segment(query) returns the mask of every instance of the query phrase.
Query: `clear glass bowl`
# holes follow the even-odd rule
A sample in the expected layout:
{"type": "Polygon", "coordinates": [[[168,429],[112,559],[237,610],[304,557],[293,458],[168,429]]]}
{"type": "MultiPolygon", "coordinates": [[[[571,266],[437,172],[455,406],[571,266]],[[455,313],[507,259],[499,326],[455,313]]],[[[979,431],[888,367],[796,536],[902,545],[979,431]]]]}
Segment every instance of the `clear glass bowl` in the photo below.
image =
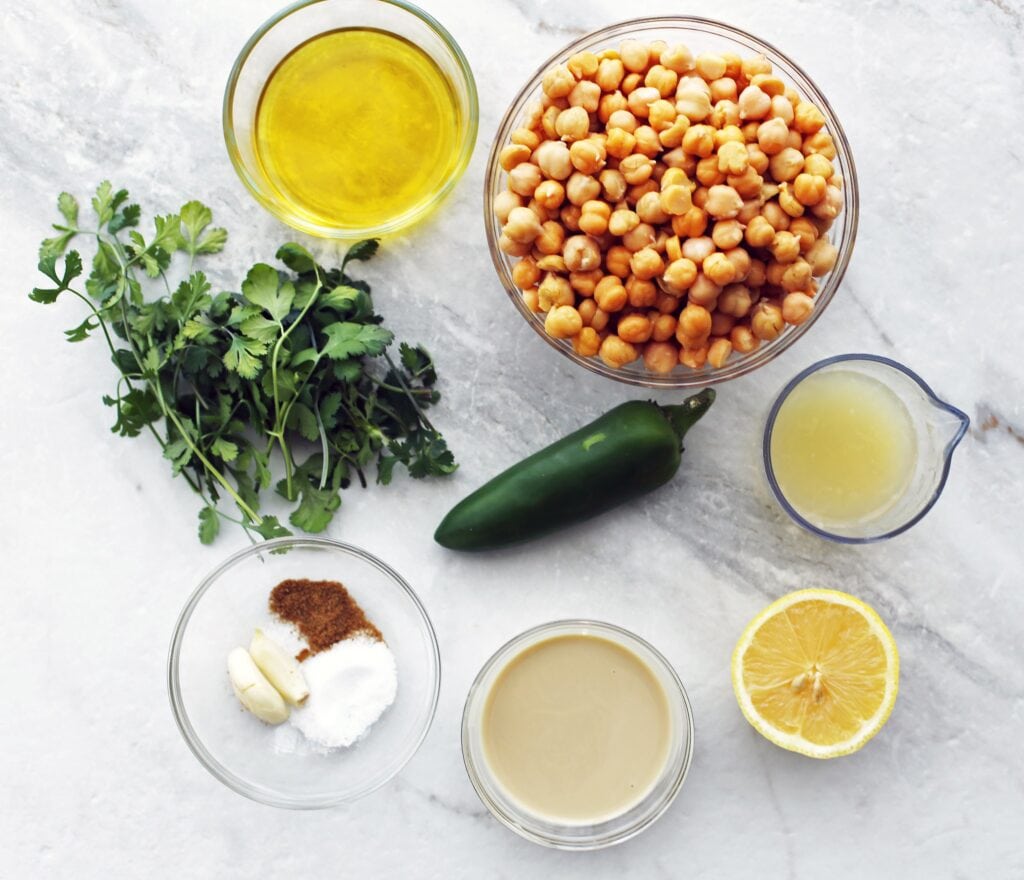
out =
{"type": "Polygon", "coordinates": [[[318,237],[337,239],[358,239],[389,234],[411,225],[434,209],[454,187],[468,165],[475,144],[478,125],[478,100],[475,82],[469,64],[455,40],[436,19],[414,5],[398,0],[300,0],[272,16],[249,38],[236,59],[228,78],[223,105],[223,130],[228,153],[239,177],[258,202],[289,226],[318,237]],[[451,83],[464,120],[457,157],[450,170],[427,197],[383,224],[361,227],[337,227],[324,225],[297,211],[267,183],[254,147],[253,127],[260,96],[271,73],[285,56],[312,37],[334,30],[356,27],[378,29],[404,38],[431,56],[451,83]]]}
{"type": "Polygon", "coordinates": [[[485,664],[474,681],[467,696],[462,723],[462,750],[467,773],[479,797],[494,817],[517,834],[535,843],[564,850],[594,850],[624,842],[640,833],[658,819],[669,807],[681,789],[691,763],[694,732],[691,706],[683,684],[666,658],[652,646],[635,634],[611,624],[588,620],[564,620],[542,624],[515,637],[500,648],[485,664]],[[483,750],[481,735],[482,716],[488,695],[498,677],[510,661],[532,645],[560,635],[597,635],[621,645],[644,660],[662,685],[668,698],[672,729],[672,739],[668,758],[660,776],[646,797],[627,812],[593,825],[561,825],[527,812],[508,796],[489,768],[483,750]]]}
{"type": "Polygon", "coordinates": [[[234,554],[203,579],[181,612],[173,635],[168,662],[168,682],[173,716],[187,744],[203,766],[224,784],[247,797],[273,806],[300,809],[323,808],[354,800],[380,787],[402,769],[424,740],[436,710],[440,684],[440,657],[434,632],[425,610],[409,585],[384,562],[356,547],[320,538],[281,538],[251,547],[234,554]],[[264,724],[242,709],[231,689],[225,662],[231,648],[248,645],[255,625],[266,616],[269,592],[287,577],[341,581],[382,632],[397,662],[398,696],[361,742],[328,754],[279,752],[275,748],[276,728],[264,724]]]}
{"type": "Polygon", "coordinates": [[[813,364],[798,374],[786,385],[773,404],[765,426],[763,440],[763,460],[768,483],[777,501],[796,523],[818,536],[841,543],[862,544],[888,539],[909,529],[924,517],[937,501],[946,483],[954,450],[966,434],[971,421],[965,412],[939,398],[923,379],[903,364],[882,356],[855,353],[834,356],[813,364]],[[890,508],[869,519],[849,524],[814,522],[799,512],[785,496],[776,478],[771,457],[772,434],[779,411],[791,392],[812,374],[837,370],[857,372],[876,380],[889,388],[905,406],[915,433],[916,453],[914,468],[904,492],[890,508]]]}
{"type": "Polygon", "coordinates": [[[834,297],[849,263],[857,230],[859,210],[858,182],[850,147],[837,116],[822,93],[803,69],[774,46],[742,30],[713,20],[684,16],[673,16],[636,19],[615,24],[580,38],[549,57],[516,96],[500,124],[488,161],[484,195],[484,220],[493,263],[504,288],[518,312],[547,343],[582,368],[618,381],[646,387],[676,388],[701,387],[745,375],[777,357],[810,329],[834,297]],[[735,354],[719,369],[708,366],[698,371],[680,365],[667,376],[647,370],[641,360],[618,369],[607,366],[598,358],[585,358],[575,353],[569,341],[552,338],[545,333],[543,317],[530,311],[512,280],[513,259],[498,248],[501,227],[494,215],[493,200],[505,187],[505,173],[501,168],[497,157],[522,119],[527,106],[540,96],[543,73],[581,50],[597,51],[617,45],[622,39],[636,39],[649,42],[659,39],[687,44],[695,53],[719,50],[748,55],[762,53],[769,59],[777,76],[819,107],[826,119],[826,128],[834,140],[838,157],[833,162],[844,181],[842,210],[829,233],[839,253],[834,268],[822,278],[811,317],[800,326],[788,326],[775,341],[765,342],[748,356],[735,354]]]}

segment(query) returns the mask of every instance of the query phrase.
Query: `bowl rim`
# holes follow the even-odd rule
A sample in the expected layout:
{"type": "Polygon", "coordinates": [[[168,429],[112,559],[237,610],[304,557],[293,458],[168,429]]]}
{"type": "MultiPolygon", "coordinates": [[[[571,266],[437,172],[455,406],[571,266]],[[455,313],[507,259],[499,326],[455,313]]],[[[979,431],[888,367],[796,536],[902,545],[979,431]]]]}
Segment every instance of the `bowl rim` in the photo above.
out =
{"type": "Polygon", "coordinates": [[[189,597],[177,618],[167,656],[166,681],[172,714],[179,730],[189,749],[205,769],[227,787],[252,800],[272,806],[293,809],[321,809],[356,800],[380,788],[398,774],[418,751],[432,726],[439,700],[441,681],[441,657],[435,630],[423,604],[411,586],[389,565],[369,552],[353,545],[327,538],[303,536],[291,536],[261,542],[239,550],[220,563],[204,577],[189,597]],[[375,567],[405,592],[418,612],[428,636],[433,660],[433,685],[430,703],[421,730],[408,748],[408,752],[387,775],[369,785],[343,795],[291,796],[249,782],[226,767],[210,753],[193,727],[182,697],[179,676],[180,655],[184,634],[192,614],[202,598],[226,571],[242,560],[268,552],[302,546],[324,549],[355,557],[375,567]]]}
{"type": "Polygon", "coordinates": [[[876,543],[899,535],[913,527],[931,511],[941,495],[948,479],[954,451],[969,429],[970,419],[966,413],[940,398],[922,377],[901,362],[881,355],[854,352],[832,356],[819,360],[800,371],[786,384],[773,401],[762,435],[762,457],[765,474],[773,495],[778,503],[794,522],[809,532],[827,540],[842,544],[858,545],[876,543]],[[861,536],[842,535],[816,525],[800,514],[786,497],[778,483],[771,460],[771,438],[779,412],[791,393],[806,379],[818,371],[840,363],[859,361],[879,364],[906,376],[919,387],[932,406],[947,412],[961,423],[944,447],[941,474],[934,491],[923,506],[903,523],[888,530],[876,534],[861,536]]]}
{"type": "Polygon", "coordinates": [[[371,226],[341,229],[316,223],[286,210],[278,203],[266,196],[242,160],[234,125],[233,101],[239,77],[250,55],[262,39],[289,16],[311,6],[337,0],[297,0],[266,19],[249,37],[234,60],[225,87],[222,103],[221,124],[228,155],[236,174],[249,192],[263,208],[289,227],[320,238],[344,241],[384,236],[402,230],[428,215],[450,194],[467,169],[477,141],[479,122],[479,97],[474,75],[466,57],[456,40],[438,20],[424,10],[406,0],[364,0],[368,2],[391,6],[416,18],[433,31],[453,57],[466,92],[469,115],[460,130],[463,136],[459,153],[443,185],[424,202],[390,220],[371,226]]]}
{"type": "MultiPolygon", "coordinates": [[[[461,723],[461,745],[464,767],[476,794],[491,815],[507,828],[528,841],[553,849],[572,851],[592,851],[620,844],[640,834],[663,816],[676,799],[684,784],[692,764],[695,730],[692,705],[685,687],[673,664],[652,644],[638,634],[618,625],[591,618],[566,618],[544,622],[519,633],[507,640],[492,653],[482,665],[469,688],[464,705],[461,723]],[[676,691],[683,714],[685,739],[678,769],[674,773],[670,787],[663,795],[656,809],[625,829],[594,839],[578,840],[546,834],[526,826],[518,817],[510,815],[493,799],[484,784],[471,753],[470,738],[470,713],[477,699],[487,698],[481,691],[483,681],[505,655],[518,645],[539,640],[545,635],[559,630],[584,634],[597,633],[631,650],[630,642],[638,644],[654,658],[676,691]]],[[[506,665],[518,654],[512,654],[504,660],[506,665]]],[[[671,767],[667,763],[664,772],[669,773],[671,767]]]]}
{"type": "Polygon", "coordinates": [[[708,386],[741,377],[768,363],[791,347],[821,316],[836,294],[846,273],[855,245],[859,223],[859,188],[855,162],[850,145],[838,116],[827,99],[807,72],[788,55],[773,44],[742,29],[718,20],[698,16],[671,15],[643,17],[619,21],[583,35],[554,52],[536,69],[512,100],[498,125],[485,168],[483,200],[484,224],[493,265],[499,280],[513,305],[535,332],[551,347],[577,365],[589,371],[625,384],[647,388],[676,389],[708,386]],[[837,153],[850,170],[844,178],[844,225],[837,261],[815,298],[816,306],[804,324],[787,328],[770,344],[719,369],[676,371],[667,375],[611,368],[598,359],[579,356],[568,341],[547,336],[542,323],[526,306],[519,291],[506,276],[506,255],[498,249],[495,217],[492,208],[494,186],[502,170],[497,159],[527,101],[540,84],[540,80],[548,68],[598,40],[628,37],[630,30],[657,28],[686,27],[751,44],[758,50],[789,67],[803,82],[797,83],[827,117],[826,127],[836,145],[837,153]]]}

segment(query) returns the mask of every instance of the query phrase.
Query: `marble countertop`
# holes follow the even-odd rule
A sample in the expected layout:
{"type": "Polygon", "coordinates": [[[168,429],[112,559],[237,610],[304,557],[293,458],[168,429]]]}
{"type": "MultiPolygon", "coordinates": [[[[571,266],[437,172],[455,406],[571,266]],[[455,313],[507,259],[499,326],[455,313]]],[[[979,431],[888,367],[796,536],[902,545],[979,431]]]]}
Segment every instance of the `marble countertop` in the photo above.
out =
{"type": "MultiPolygon", "coordinates": [[[[462,45],[475,72],[481,96],[480,139],[470,169],[441,215],[386,245],[364,272],[397,335],[423,342],[437,353],[445,401],[435,417],[462,464],[453,479],[425,484],[401,478],[385,491],[349,491],[329,533],[382,555],[414,584],[435,622],[443,654],[443,684],[436,720],[422,748],[396,780],[354,806],[309,814],[253,804],[223,787],[195,762],[172,723],[165,687],[165,656],[176,614],[199,578],[246,539],[227,531],[211,549],[195,541],[195,499],[145,437],[128,442],[109,433],[110,412],[99,403],[113,376],[100,344],[65,345],[61,332],[78,312],[68,302],[43,310],[24,296],[36,284],[35,249],[53,218],[53,196],[64,188],[84,195],[107,176],[152,209],[173,210],[187,195],[205,199],[233,235],[222,261],[226,278],[295,236],[253,205],[228,163],[220,134],[221,89],[237,49],[280,0],[69,0],[51,4],[0,2],[0,217],[6,273],[0,334],[3,591],[0,637],[5,722],[0,726],[0,875],[15,878],[195,877],[609,878],[1024,877],[1024,551],[1024,369],[1021,364],[1024,197],[1023,8],[1018,0],[966,0],[944,5],[790,0],[689,4],[685,12],[723,17],[781,47],[809,71],[842,118],[858,164],[863,209],[856,251],[841,292],[810,334],[768,367],[721,388],[714,410],[690,436],[682,476],[647,500],[529,548],[479,557],[452,555],[432,544],[432,526],[463,493],[508,464],[638,392],[584,374],[547,347],[513,314],[491,268],[479,215],[483,165],[499,117],[523,80],[544,57],[575,36],[631,14],[620,3],[558,0],[424,0],[462,45]],[[548,851],[521,840],[491,819],[473,792],[462,765],[458,726],[465,693],[480,664],[508,637],[538,622],[568,616],[604,618],[640,633],[667,654],[688,686],[697,725],[695,758],[682,794],[666,815],[642,836],[612,850],[583,854],[548,851]],[[912,531],[881,546],[839,547],[799,531],[769,499],[760,469],[759,434],[770,399],[795,372],[823,356],[860,349],[904,360],[974,420],[939,505],[912,531]],[[774,748],[744,722],[731,692],[728,659],[741,628],[769,599],[810,584],[845,589],[873,603],[892,628],[903,658],[900,700],[884,732],[858,755],[817,763],[774,748]]],[[[642,11],[667,15],[679,5],[653,0],[642,11]]]]}

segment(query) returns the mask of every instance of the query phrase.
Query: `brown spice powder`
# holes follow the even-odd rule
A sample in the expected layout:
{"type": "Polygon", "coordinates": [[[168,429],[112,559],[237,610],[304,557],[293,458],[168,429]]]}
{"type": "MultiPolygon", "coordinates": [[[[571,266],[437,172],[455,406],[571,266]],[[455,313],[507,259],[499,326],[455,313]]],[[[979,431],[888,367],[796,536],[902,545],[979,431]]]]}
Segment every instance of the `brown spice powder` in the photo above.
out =
{"type": "Polygon", "coordinates": [[[368,619],[364,612],[341,583],[334,581],[315,581],[307,579],[288,579],[278,584],[271,592],[269,600],[270,610],[279,617],[295,625],[308,643],[310,653],[315,654],[358,632],[383,642],[382,634],[368,619]]]}

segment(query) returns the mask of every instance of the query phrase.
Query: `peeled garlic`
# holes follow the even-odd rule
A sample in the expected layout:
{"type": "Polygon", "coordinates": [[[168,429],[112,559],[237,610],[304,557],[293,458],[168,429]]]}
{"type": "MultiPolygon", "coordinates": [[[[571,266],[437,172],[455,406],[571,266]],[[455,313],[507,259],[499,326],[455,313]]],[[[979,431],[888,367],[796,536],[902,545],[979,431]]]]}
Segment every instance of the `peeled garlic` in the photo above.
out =
{"type": "Polygon", "coordinates": [[[301,705],[309,697],[309,689],[297,661],[292,657],[275,641],[263,633],[260,629],[256,629],[249,647],[249,653],[258,668],[285,700],[294,705],[301,705]]]}
{"type": "Polygon", "coordinates": [[[280,724],[289,717],[290,711],[281,695],[260,671],[250,654],[243,647],[237,647],[228,654],[228,674],[235,693],[244,708],[262,720],[270,724],[280,724]]]}

